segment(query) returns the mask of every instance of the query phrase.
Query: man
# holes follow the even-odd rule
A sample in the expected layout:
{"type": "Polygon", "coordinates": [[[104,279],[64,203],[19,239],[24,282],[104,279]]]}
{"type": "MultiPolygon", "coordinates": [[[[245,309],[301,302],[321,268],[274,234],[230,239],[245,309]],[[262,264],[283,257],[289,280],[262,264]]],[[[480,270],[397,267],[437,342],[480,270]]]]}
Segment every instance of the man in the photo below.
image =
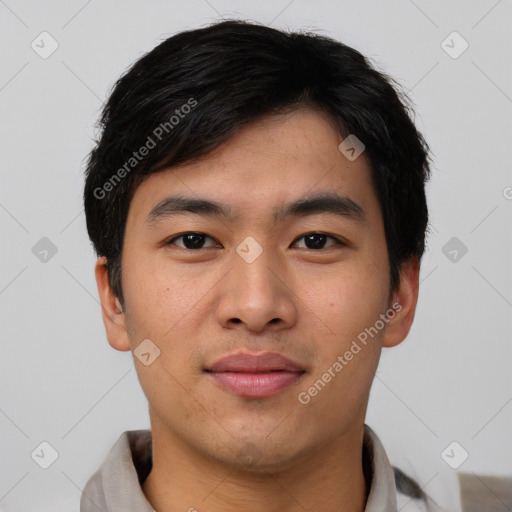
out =
{"type": "Polygon", "coordinates": [[[99,258],[95,270],[108,342],[115,350],[132,351],[139,380],[149,403],[151,431],[125,431],[85,488],[81,500],[81,511],[299,511],[390,512],[407,503],[407,511],[434,507],[415,482],[391,467],[378,437],[364,422],[370,389],[382,347],[393,347],[405,339],[413,322],[418,294],[418,279],[428,217],[424,186],[429,174],[428,147],[408,115],[408,106],[387,77],[374,69],[360,53],[334,40],[312,34],[288,33],[241,21],[228,21],[171,36],[136,63],[116,84],[101,116],[102,135],[89,156],[84,197],[88,231],[99,258]]]}

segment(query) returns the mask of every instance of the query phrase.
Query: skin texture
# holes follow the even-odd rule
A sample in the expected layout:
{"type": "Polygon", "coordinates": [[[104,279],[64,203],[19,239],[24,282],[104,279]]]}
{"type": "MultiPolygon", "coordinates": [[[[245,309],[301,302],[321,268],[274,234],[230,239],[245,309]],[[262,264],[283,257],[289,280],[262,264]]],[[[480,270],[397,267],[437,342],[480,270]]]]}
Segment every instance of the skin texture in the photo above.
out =
{"type": "Polygon", "coordinates": [[[153,468],[142,489],[153,507],[160,512],[185,510],[232,511],[358,511],[364,510],[367,493],[361,461],[363,427],[370,388],[382,348],[397,345],[405,338],[413,321],[417,298],[419,263],[415,257],[402,265],[400,289],[390,297],[388,257],[381,210],[372,183],[369,163],[364,154],[351,162],[337,149],[342,139],[328,115],[310,108],[283,115],[265,117],[246,126],[226,143],[196,163],[165,170],[149,176],[135,191],[128,215],[122,257],[122,284],[125,300],[124,312],[110,289],[103,257],[97,260],[96,275],[108,341],[118,351],[134,350],[143,340],[150,339],[162,353],[149,367],[133,357],[142,388],[148,400],[153,440],[153,468]],[[225,355],[241,351],[256,353],[267,351],[279,352],[299,364],[306,371],[298,382],[267,398],[245,399],[221,388],[203,369],[225,355]],[[275,224],[272,211],[282,203],[323,192],[349,197],[364,210],[365,223],[328,213],[287,218],[275,224]],[[162,219],[150,226],[146,221],[149,212],[165,197],[178,193],[187,197],[202,198],[230,205],[238,216],[231,220],[188,213],[162,219]],[[298,393],[308,390],[349,347],[359,334],[378,320],[397,300],[402,308],[307,405],[298,402],[298,393]],[[238,245],[250,235],[264,250],[256,260],[249,264],[235,252],[238,245]],[[206,233],[203,249],[186,249],[182,238],[167,246],[163,242],[186,232],[206,233]],[[314,231],[343,239],[347,245],[337,245],[334,239],[327,238],[324,249],[308,249],[304,236],[314,231]],[[244,462],[239,451],[254,453],[253,463],[244,462]]]}

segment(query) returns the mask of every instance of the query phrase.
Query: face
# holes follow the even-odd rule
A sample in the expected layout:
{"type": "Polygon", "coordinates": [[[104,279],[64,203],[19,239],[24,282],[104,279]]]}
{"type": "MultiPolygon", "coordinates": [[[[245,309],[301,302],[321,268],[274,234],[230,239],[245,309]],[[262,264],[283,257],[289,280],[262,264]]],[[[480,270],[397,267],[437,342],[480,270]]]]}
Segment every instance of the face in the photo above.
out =
{"type": "MultiPolygon", "coordinates": [[[[291,114],[267,117],[245,127],[221,147],[195,164],[169,169],[149,176],[136,190],[128,213],[122,257],[122,284],[126,309],[106,322],[109,341],[116,349],[135,351],[144,339],[145,364],[134,357],[140,383],[149,402],[152,426],[205,456],[233,465],[241,464],[248,450],[256,468],[286,467],[362,427],[370,387],[382,346],[396,344],[404,338],[412,320],[409,307],[393,307],[389,295],[389,264],[381,210],[373,187],[369,163],[364,153],[352,162],[337,148],[342,140],[328,116],[311,109],[302,109],[291,114]],[[407,309],[410,321],[403,321],[407,309]]],[[[107,305],[107,283],[96,270],[103,304],[107,305]]]]}

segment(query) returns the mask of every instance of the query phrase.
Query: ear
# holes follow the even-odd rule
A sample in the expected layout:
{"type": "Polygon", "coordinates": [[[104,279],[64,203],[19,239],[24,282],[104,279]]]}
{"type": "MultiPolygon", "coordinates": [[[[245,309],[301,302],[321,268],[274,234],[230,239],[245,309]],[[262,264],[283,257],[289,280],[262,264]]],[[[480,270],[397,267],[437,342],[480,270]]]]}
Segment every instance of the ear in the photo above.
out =
{"type": "Polygon", "coordinates": [[[402,263],[400,274],[400,284],[391,302],[389,311],[394,311],[395,315],[388,314],[389,320],[384,331],[382,342],[382,347],[392,347],[397,345],[403,341],[409,333],[414,317],[418,298],[419,280],[419,271],[420,265],[418,257],[414,257],[402,263]]]}
{"type": "Polygon", "coordinates": [[[106,263],[107,261],[105,257],[99,257],[95,265],[95,274],[102,310],[102,315],[108,341],[113,348],[120,351],[126,351],[130,350],[129,340],[126,329],[126,323],[125,314],[119,301],[110,287],[106,263]]]}

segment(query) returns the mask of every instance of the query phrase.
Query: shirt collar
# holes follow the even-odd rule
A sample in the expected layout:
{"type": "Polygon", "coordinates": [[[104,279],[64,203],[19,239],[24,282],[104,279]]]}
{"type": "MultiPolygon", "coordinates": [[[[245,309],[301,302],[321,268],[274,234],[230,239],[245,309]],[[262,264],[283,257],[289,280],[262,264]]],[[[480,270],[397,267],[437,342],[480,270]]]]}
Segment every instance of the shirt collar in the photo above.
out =
{"type": "MultiPolygon", "coordinates": [[[[81,497],[80,512],[142,512],[155,512],[143,493],[141,485],[152,469],[151,430],[125,431],[112,448],[101,466],[88,481],[81,497]]],[[[370,470],[370,490],[364,512],[396,512],[397,508],[395,482],[392,468],[380,440],[370,427],[365,424],[363,440],[363,457],[365,464],[370,470]]]]}

